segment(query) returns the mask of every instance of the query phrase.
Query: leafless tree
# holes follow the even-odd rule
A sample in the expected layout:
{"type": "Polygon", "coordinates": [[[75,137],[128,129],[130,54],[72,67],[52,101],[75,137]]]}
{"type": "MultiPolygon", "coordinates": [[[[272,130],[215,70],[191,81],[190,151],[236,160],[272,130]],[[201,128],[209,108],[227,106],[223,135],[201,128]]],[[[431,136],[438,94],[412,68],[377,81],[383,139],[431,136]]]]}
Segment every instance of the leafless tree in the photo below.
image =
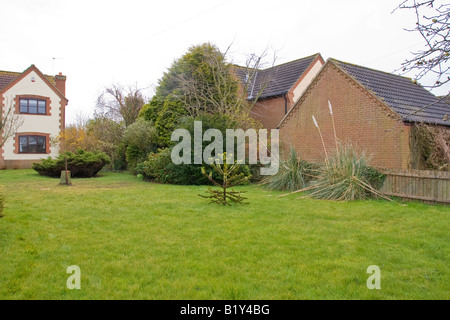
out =
{"type": "Polygon", "coordinates": [[[263,70],[274,67],[277,60],[277,52],[274,50],[270,50],[267,48],[260,54],[253,53],[248,56],[244,67],[243,89],[247,97],[247,101],[250,112],[253,116],[258,115],[253,111],[255,105],[258,105],[259,109],[263,110],[268,108],[265,102],[259,98],[264,94],[264,93],[268,85],[276,79],[272,78],[276,75],[272,72],[264,72],[263,70]]]}
{"type": "Polygon", "coordinates": [[[123,119],[126,127],[133,123],[137,118],[142,107],[145,103],[145,98],[141,91],[144,89],[139,89],[136,85],[125,88],[119,84],[114,84],[105,88],[103,93],[97,98],[97,108],[96,113],[99,115],[105,116],[118,121],[123,119]]]}
{"type": "Polygon", "coordinates": [[[450,54],[450,25],[449,21],[450,17],[450,5],[447,1],[433,0],[404,0],[394,11],[401,9],[406,9],[414,11],[416,18],[416,25],[414,29],[405,29],[408,31],[415,32],[419,32],[422,37],[425,41],[425,49],[412,53],[413,57],[406,60],[402,64],[401,70],[405,73],[412,71],[417,72],[414,79],[419,80],[428,74],[432,74],[436,77],[434,83],[424,87],[435,88],[440,87],[450,81],[450,68],[449,64],[450,54]]]}
{"type": "Polygon", "coordinates": [[[0,105],[0,114],[1,118],[0,125],[0,148],[12,137],[14,136],[18,129],[23,123],[23,119],[19,115],[14,113],[14,108],[12,104],[7,102],[5,105],[0,105]]]}
{"type": "Polygon", "coordinates": [[[273,67],[277,60],[277,52],[273,50],[271,57],[269,57],[269,49],[266,48],[263,52],[259,54],[253,53],[248,56],[244,67],[245,73],[244,83],[243,90],[248,94],[247,98],[250,104],[251,109],[257,101],[264,92],[266,88],[273,79],[271,78],[272,74],[268,75],[264,74],[262,76],[260,71],[264,69],[273,67]]]}

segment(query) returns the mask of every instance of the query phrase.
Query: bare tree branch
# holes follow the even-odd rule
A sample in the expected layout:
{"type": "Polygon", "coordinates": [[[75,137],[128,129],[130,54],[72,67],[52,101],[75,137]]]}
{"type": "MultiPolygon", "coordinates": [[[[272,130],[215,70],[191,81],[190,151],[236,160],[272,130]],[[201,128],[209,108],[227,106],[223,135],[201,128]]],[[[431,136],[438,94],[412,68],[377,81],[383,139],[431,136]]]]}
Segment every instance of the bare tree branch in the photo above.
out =
{"type": "Polygon", "coordinates": [[[1,105],[0,112],[1,117],[0,126],[0,148],[12,137],[14,136],[18,129],[23,123],[23,118],[20,117],[20,115],[14,113],[14,109],[13,104],[7,101],[5,105],[1,105]]]}
{"type": "Polygon", "coordinates": [[[126,126],[128,126],[134,122],[138,116],[140,110],[145,103],[145,98],[142,93],[143,89],[139,89],[136,84],[133,86],[128,86],[127,90],[121,84],[114,84],[105,88],[104,92],[97,98],[97,109],[96,113],[110,118],[117,121],[124,120],[126,126]]]}
{"type": "Polygon", "coordinates": [[[420,80],[426,75],[434,75],[434,83],[430,85],[424,85],[424,87],[435,88],[442,86],[450,81],[450,67],[449,63],[450,55],[450,4],[442,2],[442,4],[437,0],[404,0],[393,12],[399,9],[404,9],[413,10],[416,17],[416,25],[414,29],[404,29],[410,32],[419,32],[425,43],[425,49],[416,52],[412,52],[413,57],[406,60],[398,70],[407,73],[411,71],[416,71],[415,80],[420,80]]]}
{"type": "MultiPolygon", "coordinates": [[[[227,51],[218,55],[217,52],[205,52],[205,62],[208,67],[210,72],[205,72],[197,74],[193,77],[190,73],[181,73],[175,76],[177,81],[179,90],[173,96],[180,101],[187,111],[190,116],[196,117],[203,113],[218,114],[225,115],[237,121],[243,127],[258,126],[255,120],[250,117],[251,109],[258,100],[271,80],[267,77],[258,77],[258,73],[266,62],[267,49],[261,55],[253,54],[248,56],[245,67],[241,67],[225,62],[227,59],[226,55],[229,50],[227,47],[227,51]]],[[[275,56],[272,62],[272,66],[274,65],[276,58],[275,56]]]]}

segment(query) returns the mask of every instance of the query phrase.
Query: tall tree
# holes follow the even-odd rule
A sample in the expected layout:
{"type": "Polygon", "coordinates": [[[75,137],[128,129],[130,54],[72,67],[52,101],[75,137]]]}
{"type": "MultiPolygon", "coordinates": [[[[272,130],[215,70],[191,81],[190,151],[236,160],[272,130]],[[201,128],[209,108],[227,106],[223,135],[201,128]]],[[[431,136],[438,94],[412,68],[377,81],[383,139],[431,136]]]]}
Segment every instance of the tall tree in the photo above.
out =
{"type": "MultiPolygon", "coordinates": [[[[247,100],[249,90],[247,86],[254,85],[255,70],[261,66],[263,56],[251,55],[245,67],[238,67],[227,61],[227,51],[222,52],[214,45],[210,43],[205,43],[200,45],[190,47],[182,57],[176,60],[159,81],[155,95],[149,103],[143,107],[141,114],[145,119],[154,121],[157,129],[162,136],[163,144],[170,142],[170,134],[177,125],[177,119],[183,116],[189,116],[194,118],[204,115],[220,115],[228,118],[242,128],[259,127],[259,123],[250,117],[251,106],[256,102],[258,97],[253,97],[253,100],[247,100]],[[247,80],[244,84],[237,73],[237,69],[242,72],[248,73],[247,80]]],[[[260,88],[259,95],[263,92],[264,88],[260,88]]]]}
{"type": "Polygon", "coordinates": [[[142,89],[137,88],[137,85],[126,88],[119,84],[114,84],[105,88],[103,93],[97,98],[97,114],[99,114],[113,119],[118,121],[123,120],[126,127],[132,124],[137,118],[142,107],[145,103],[145,98],[142,93],[142,89]]]}
{"type": "Polygon", "coordinates": [[[184,116],[196,117],[204,113],[215,114],[218,110],[213,102],[221,100],[221,98],[218,92],[224,93],[230,90],[234,90],[233,94],[237,94],[237,83],[235,78],[232,78],[229,72],[220,76],[226,77],[229,82],[218,84],[214,82],[215,76],[222,72],[226,63],[223,55],[215,46],[209,43],[205,43],[200,45],[190,47],[184,55],[175,61],[159,81],[155,94],[150,103],[144,106],[141,112],[141,116],[145,119],[154,121],[157,130],[160,136],[160,142],[161,146],[170,145],[170,137],[172,132],[179,124],[179,120],[184,116]],[[211,99],[203,99],[206,95],[214,97],[211,99]]]}
{"type": "Polygon", "coordinates": [[[402,65],[403,72],[416,71],[415,80],[422,79],[425,75],[430,74],[434,75],[433,84],[424,86],[434,88],[442,86],[450,81],[450,67],[449,63],[450,55],[450,5],[448,1],[434,0],[405,0],[394,10],[401,9],[412,10],[416,17],[416,23],[415,28],[406,31],[417,32],[421,35],[425,42],[425,49],[412,53],[413,57],[406,60],[402,65]]]}

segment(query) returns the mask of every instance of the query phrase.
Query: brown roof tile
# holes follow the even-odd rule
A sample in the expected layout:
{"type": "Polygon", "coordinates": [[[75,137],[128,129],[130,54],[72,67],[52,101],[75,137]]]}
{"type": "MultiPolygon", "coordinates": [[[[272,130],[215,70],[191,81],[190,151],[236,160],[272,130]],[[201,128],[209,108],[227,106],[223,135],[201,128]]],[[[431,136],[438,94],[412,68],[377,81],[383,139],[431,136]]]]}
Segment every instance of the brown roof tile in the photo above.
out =
{"type": "MultiPolygon", "coordinates": [[[[18,77],[22,74],[21,72],[1,71],[0,72],[0,91],[7,86],[18,77]]],[[[50,82],[51,84],[55,85],[55,77],[53,76],[48,75],[44,75],[50,82]]]]}
{"type": "Polygon", "coordinates": [[[394,111],[401,116],[403,121],[410,122],[420,122],[450,126],[450,105],[446,103],[444,98],[437,97],[423,87],[419,84],[415,83],[409,78],[364,67],[332,59],[331,60],[340,67],[368,90],[372,92],[378,97],[394,111]]]}
{"type": "Polygon", "coordinates": [[[307,69],[310,65],[321,54],[316,54],[311,56],[299,59],[262,70],[251,70],[244,67],[238,67],[235,69],[238,77],[242,82],[246,82],[246,78],[249,72],[255,72],[255,76],[248,76],[254,82],[248,86],[248,99],[252,99],[253,97],[257,97],[261,90],[264,89],[259,98],[262,99],[277,96],[288,93],[291,88],[307,69]]]}

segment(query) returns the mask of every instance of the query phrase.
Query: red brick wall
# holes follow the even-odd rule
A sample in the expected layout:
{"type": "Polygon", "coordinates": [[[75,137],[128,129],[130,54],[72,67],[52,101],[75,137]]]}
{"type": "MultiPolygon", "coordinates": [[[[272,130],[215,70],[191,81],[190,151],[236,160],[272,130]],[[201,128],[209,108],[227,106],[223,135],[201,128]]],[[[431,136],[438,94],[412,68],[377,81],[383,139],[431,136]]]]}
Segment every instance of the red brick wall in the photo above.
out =
{"type": "Polygon", "coordinates": [[[291,144],[295,147],[301,158],[309,161],[322,162],[325,156],[324,150],[319,133],[312,120],[312,114],[316,118],[323,136],[327,150],[330,154],[335,144],[332,119],[328,107],[328,101],[332,103],[337,136],[340,141],[350,141],[356,144],[359,149],[373,155],[371,163],[373,166],[394,168],[410,168],[409,131],[410,127],[396,121],[396,115],[353,80],[347,76],[330,61],[296,104],[281,126],[280,131],[281,147],[286,151],[291,144]]]}
{"type": "MultiPolygon", "coordinates": [[[[276,129],[285,115],[285,100],[283,96],[279,97],[258,101],[253,107],[251,111],[251,116],[255,119],[261,121],[263,128],[270,129],[276,129]]],[[[289,111],[293,104],[288,101],[288,106],[287,110],[289,111]]]]}
{"type": "Polygon", "coordinates": [[[31,168],[33,163],[37,163],[43,161],[41,160],[4,160],[2,164],[0,161],[0,169],[27,169],[31,168]]]}

